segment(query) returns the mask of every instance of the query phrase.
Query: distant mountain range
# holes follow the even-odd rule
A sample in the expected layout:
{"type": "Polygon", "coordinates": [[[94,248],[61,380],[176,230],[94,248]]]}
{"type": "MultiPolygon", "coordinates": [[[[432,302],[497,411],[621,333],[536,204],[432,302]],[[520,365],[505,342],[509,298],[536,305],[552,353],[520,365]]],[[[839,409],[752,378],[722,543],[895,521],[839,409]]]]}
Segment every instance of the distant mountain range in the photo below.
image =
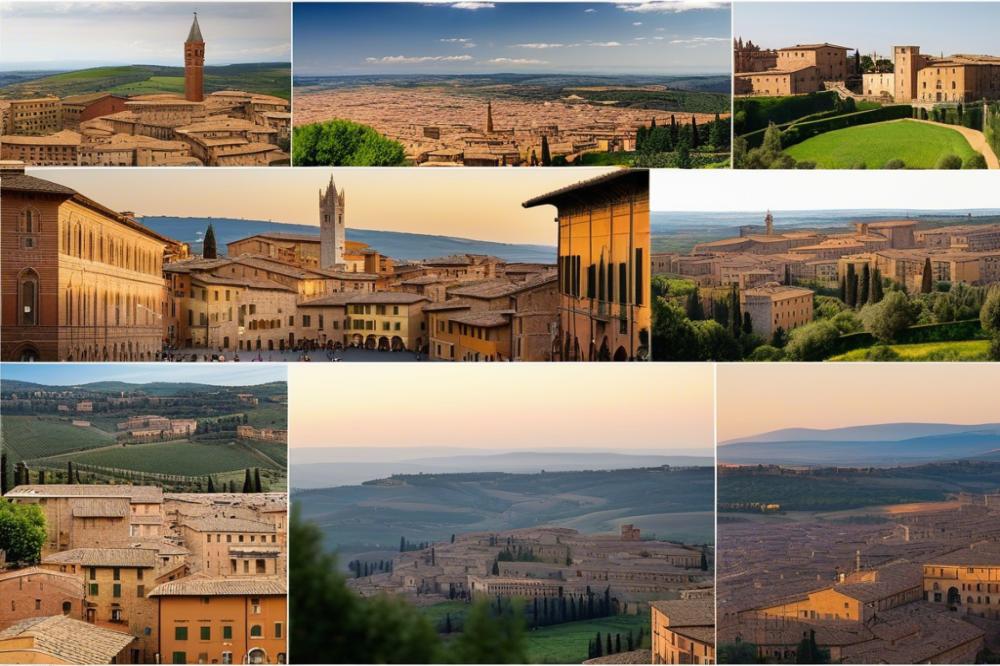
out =
{"type": "MultiPolygon", "coordinates": [[[[504,243],[454,237],[403,232],[347,228],[347,239],[366,243],[386,255],[401,260],[414,260],[465,253],[494,255],[510,262],[547,263],[556,264],[556,246],[504,243]]],[[[190,244],[194,253],[200,253],[204,233],[208,225],[212,224],[220,252],[224,252],[227,243],[260,233],[291,233],[318,236],[318,227],[308,225],[228,218],[203,218],[160,216],[148,216],[138,219],[141,223],[161,234],[190,244]]]]}
{"type": "MultiPolygon", "coordinates": [[[[202,393],[215,392],[221,389],[228,390],[236,390],[247,387],[213,385],[209,384],[181,382],[162,382],[136,383],[117,381],[103,381],[79,384],[59,385],[48,385],[20,380],[2,379],[0,383],[0,391],[6,392],[13,391],[31,391],[35,390],[60,391],[71,389],[77,389],[91,392],[110,393],[140,390],[153,395],[172,395],[180,392],[191,393],[202,393]]],[[[286,382],[270,382],[252,386],[257,391],[279,388],[283,393],[286,389],[286,382]]]]}
{"type": "Polygon", "coordinates": [[[420,450],[403,452],[395,449],[382,460],[374,460],[370,448],[366,458],[357,450],[335,460],[329,458],[335,449],[320,449],[323,453],[310,449],[292,449],[291,456],[294,486],[299,489],[322,488],[360,484],[375,479],[384,478],[399,474],[432,474],[498,472],[534,474],[544,471],[549,472],[626,469],[639,467],[682,466],[710,466],[714,464],[713,456],[665,455],[642,453],[615,453],[588,451],[546,451],[542,452],[462,453],[457,449],[420,450]]]}
{"type": "Polygon", "coordinates": [[[746,464],[771,464],[805,466],[886,466],[966,459],[995,460],[1000,449],[1000,423],[968,425],[946,424],[895,423],[820,430],[801,428],[783,429],[720,443],[718,450],[719,463],[746,464]]]}

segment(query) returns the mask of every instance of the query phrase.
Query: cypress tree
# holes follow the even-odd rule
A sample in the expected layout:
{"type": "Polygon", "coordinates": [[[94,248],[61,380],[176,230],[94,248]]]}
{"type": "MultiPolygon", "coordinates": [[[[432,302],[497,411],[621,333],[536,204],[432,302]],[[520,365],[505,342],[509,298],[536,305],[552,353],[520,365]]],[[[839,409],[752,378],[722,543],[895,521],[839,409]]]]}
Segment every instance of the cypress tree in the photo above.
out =
{"type": "Polygon", "coordinates": [[[263,492],[259,468],[254,468],[254,492],[259,493],[263,492]]]}
{"type": "Polygon", "coordinates": [[[748,335],[752,334],[753,331],[752,326],[751,316],[749,312],[743,312],[743,319],[742,330],[743,334],[748,335]]]}
{"type": "Polygon", "coordinates": [[[730,329],[735,337],[739,337],[742,323],[742,319],[739,292],[736,284],[733,283],[731,290],[729,307],[730,329]]]}
{"type": "Polygon", "coordinates": [[[880,302],[884,296],[883,289],[883,283],[880,269],[876,267],[873,274],[872,281],[872,296],[870,300],[871,302],[876,303],[880,302]]]}
{"type": "Polygon", "coordinates": [[[207,478],[207,492],[210,493],[214,493],[216,492],[213,479],[210,475],[207,478]]]}
{"type": "Polygon", "coordinates": [[[850,263],[847,268],[846,287],[846,303],[849,307],[854,308],[857,301],[857,280],[854,264],[850,263]]]}
{"type": "Polygon", "coordinates": [[[595,643],[595,656],[599,657],[603,656],[602,641],[600,632],[597,632],[595,643]]]}
{"type": "Polygon", "coordinates": [[[0,452],[0,498],[7,493],[8,489],[7,464],[7,456],[6,452],[0,452]]]}
{"type": "Polygon", "coordinates": [[[612,640],[610,632],[606,634],[606,654],[610,655],[613,654],[613,649],[612,640]]]}
{"type": "Polygon", "coordinates": [[[542,166],[551,166],[551,159],[550,150],[547,138],[547,136],[543,136],[541,146],[541,162],[542,166]]]}
{"type": "Polygon", "coordinates": [[[691,148],[697,148],[699,145],[698,127],[697,126],[696,117],[692,114],[691,121],[691,148]]]}
{"type": "Polygon", "coordinates": [[[870,266],[866,263],[863,267],[859,287],[857,298],[858,298],[858,306],[860,307],[866,304],[869,298],[871,273],[870,275],[870,266]]]}
{"type": "Polygon", "coordinates": [[[399,553],[400,552],[405,552],[406,546],[406,544],[405,537],[401,536],[400,541],[399,553]]]}
{"type": "Polygon", "coordinates": [[[46,482],[45,474],[45,470],[44,469],[40,469],[38,473],[38,484],[43,486],[46,482]]]}
{"type": "Polygon", "coordinates": [[[621,634],[616,632],[615,643],[615,653],[621,653],[622,649],[621,634]]]}
{"type": "Polygon", "coordinates": [[[931,262],[930,258],[928,256],[925,260],[923,271],[921,287],[921,293],[928,294],[933,290],[933,280],[931,262]]]}
{"type": "Polygon", "coordinates": [[[243,493],[251,493],[253,488],[251,477],[250,469],[246,467],[245,472],[245,477],[242,490],[243,493]]]}
{"type": "Polygon", "coordinates": [[[203,240],[203,258],[208,259],[213,259],[217,258],[217,253],[216,240],[213,225],[209,224],[203,240]]]}

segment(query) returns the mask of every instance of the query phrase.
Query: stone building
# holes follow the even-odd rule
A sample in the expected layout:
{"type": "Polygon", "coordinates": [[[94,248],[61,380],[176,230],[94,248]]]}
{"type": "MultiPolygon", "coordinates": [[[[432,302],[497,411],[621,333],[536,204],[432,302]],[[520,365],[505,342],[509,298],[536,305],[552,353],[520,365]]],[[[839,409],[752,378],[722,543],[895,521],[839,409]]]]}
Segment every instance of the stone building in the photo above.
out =
{"type": "Polygon", "coordinates": [[[235,579],[204,577],[195,575],[183,580],[164,583],[153,589],[149,595],[157,603],[160,621],[158,648],[158,663],[287,664],[287,613],[286,586],[283,578],[261,577],[235,579]]]}
{"type": "Polygon", "coordinates": [[[115,212],[70,188],[23,173],[23,166],[14,165],[3,167],[1,191],[2,195],[2,301],[4,328],[1,357],[5,360],[74,361],[131,361],[152,360],[163,342],[162,318],[164,295],[162,268],[165,256],[179,245],[138,223],[131,215],[115,212]]]}
{"type": "Polygon", "coordinates": [[[557,360],[571,361],[626,360],[642,360],[648,358],[651,311],[649,300],[649,174],[643,170],[621,170],[566,187],[524,202],[525,208],[551,204],[557,211],[558,274],[560,298],[557,360]]]}
{"type": "Polygon", "coordinates": [[[681,600],[657,601],[651,602],[651,647],[653,664],[715,664],[715,597],[681,600]]]}
{"type": "Polygon", "coordinates": [[[945,57],[937,57],[921,54],[919,45],[894,46],[894,67],[895,77],[894,100],[898,103],[966,103],[986,99],[1000,99],[1000,56],[959,54],[945,57]]]}
{"type": "Polygon", "coordinates": [[[278,530],[272,523],[223,515],[213,516],[209,515],[180,521],[180,535],[191,554],[189,561],[192,572],[215,576],[230,577],[253,576],[284,576],[287,570],[283,537],[279,538],[278,530]]]}
{"type": "Polygon", "coordinates": [[[96,626],[62,615],[44,617],[40,616],[25,620],[0,631],[0,663],[77,664],[111,664],[132,663],[129,647],[135,639],[132,635],[125,632],[96,626]]]}
{"type": "Polygon", "coordinates": [[[963,615],[977,616],[989,620],[1000,620],[1000,551],[995,544],[986,543],[980,547],[964,548],[945,555],[931,558],[923,566],[923,598],[932,604],[946,606],[963,615]]]}
{"type": "Polygon", "coordinates": [[[0,573],[0,597],[3,601],[0,605],[0,631],[19,622],[33,617],[63,615],[80,620],[85,618],[84,591],[83,582],[78,576],[50,571],[40,567],[29,567],[0,573]]]}
{"type": "Polygon", "coordinates": [[[776,330],[780,328],[787,332],[812,321],[813,317],[813,290],[805,288],[771,283],[762,286],[744,290],[740,294],[742,312],[749,313],[753,332],[768,341],[776,330]]]}

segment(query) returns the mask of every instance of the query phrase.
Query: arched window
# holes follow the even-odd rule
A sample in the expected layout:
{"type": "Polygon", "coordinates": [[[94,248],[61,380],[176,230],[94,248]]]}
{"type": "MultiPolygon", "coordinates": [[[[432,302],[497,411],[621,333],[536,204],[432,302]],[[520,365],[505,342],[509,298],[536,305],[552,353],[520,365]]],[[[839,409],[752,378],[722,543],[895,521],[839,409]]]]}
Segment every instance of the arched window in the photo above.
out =
{"type": "Polygon", "coordinates": [[[38,324],[38,301],[39,275],[32,269],[28,268],[21,272],[18,277],[18,307],[20,326],[34,326],[38,324]]]}
{"type": "Polygon", "coordinates": [[[262,627],[261,625],[252,625],[250,631],[250,636],[255,638],[259,638],[263,636],[262,627]]]}

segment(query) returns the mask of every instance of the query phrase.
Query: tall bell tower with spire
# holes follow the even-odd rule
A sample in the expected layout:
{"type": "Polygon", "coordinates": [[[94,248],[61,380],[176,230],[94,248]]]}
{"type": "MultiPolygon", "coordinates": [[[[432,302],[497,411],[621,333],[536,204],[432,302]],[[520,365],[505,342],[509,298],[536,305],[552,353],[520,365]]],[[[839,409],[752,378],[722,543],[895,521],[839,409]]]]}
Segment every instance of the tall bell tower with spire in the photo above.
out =
{"type": "Polygon", "coordinates": [[[485,129],[486,134],[492,134],[494,130],[493,124],[492,107],[491,101],[488,101],[487,107],[487,111],[485,129]]]}
{"type": "Polygon", "coordinates": [[[330,269],[344,264],[344,256],[346,241],[345,216],[345,190],[338,192],[331,173],[329,184],[325,191],[320,190],[319,197],[320,229],[320,268],[330,269]]]}
{"type": "Polygon", "coordinates": [[[205,44],[200,29],[196,13],[195,11],[193,22],[184,45],[184,77],[185,99],[194,102],[204,102],[203,84],[204,80],[204,62],[205,44]]]}

